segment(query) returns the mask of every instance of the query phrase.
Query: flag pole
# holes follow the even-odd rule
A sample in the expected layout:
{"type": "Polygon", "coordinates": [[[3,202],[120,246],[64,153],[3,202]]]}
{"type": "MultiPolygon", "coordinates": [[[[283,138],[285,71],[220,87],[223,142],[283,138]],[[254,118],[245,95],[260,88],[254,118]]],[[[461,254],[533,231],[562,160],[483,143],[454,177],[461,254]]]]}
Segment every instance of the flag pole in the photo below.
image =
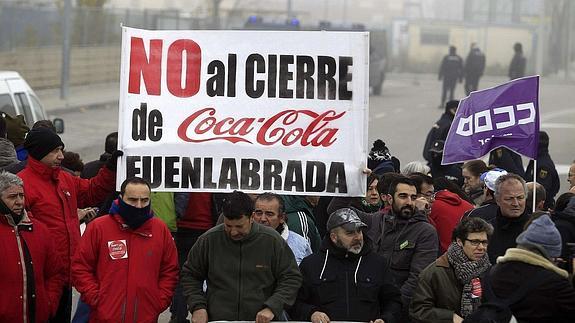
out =
{"type": "Polygon", "coordinates": [[[536,179],[537,173],[537,160],[535,159],[533,159],[534,164],[533,167],[533,185],[532,204],[532,212],[533,214],[536,210],[536,188],[537,183],[536,179]]]}

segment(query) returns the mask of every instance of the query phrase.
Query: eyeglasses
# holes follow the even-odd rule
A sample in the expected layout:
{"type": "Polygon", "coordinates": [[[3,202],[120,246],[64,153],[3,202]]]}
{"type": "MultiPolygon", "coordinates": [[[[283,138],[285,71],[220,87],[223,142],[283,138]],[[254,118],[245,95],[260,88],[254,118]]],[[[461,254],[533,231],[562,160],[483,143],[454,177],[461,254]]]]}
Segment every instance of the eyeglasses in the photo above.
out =
{"type": "Polygon", "coordinates": [[[486,247],[488,246],[488,240],[475,240],[465,239],[465,240],[470,242],[472,246],[477,247],[481,244],[486,247]]]}

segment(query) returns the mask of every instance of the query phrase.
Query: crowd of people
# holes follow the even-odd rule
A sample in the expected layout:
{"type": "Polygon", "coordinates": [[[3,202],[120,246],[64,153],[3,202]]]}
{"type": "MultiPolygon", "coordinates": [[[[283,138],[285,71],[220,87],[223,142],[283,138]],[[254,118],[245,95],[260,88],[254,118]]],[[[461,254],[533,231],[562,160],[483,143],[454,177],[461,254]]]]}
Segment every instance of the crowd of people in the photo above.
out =
{"type": "Polygon", "coordinates": [[[156,322],[160,314],[169,308],[172,322],[186,322],[203,323],[216,320],[269,322],[273,320],[309,321],[316,323],[335,321],[356,321],[382,323],[425,322],[479,322],[489,317],[508,320],[513,316],[520,322],[571,322],[575,316],[575,291],[572,287],[575,237],[575,160],[569,171],[570,191],[559,194],[559,178],[548,150],[549,136],[541,130],[537,170],[530,163],[525,172],[512,151],[493,151],[489,164],[480,159],[447,166],[437,163],[458,101],[448,101],[444,114],[431,130],[425,144],[423,160],[402,164],[381,139],[374,143],[367,160],[365,197],[341,197],[280,195],[269,191],[263,194],[194,192],[190,193],[151,192],[150,184],[140,177],[127,178],[116,193],[116,163],[122,152],[117,149],[117,133],[108,134],[100,159],[84,164],[79,154],[65,150],[65,145],[49,121],[39,121],[29,129],[22,118],[0,118],[0,224],[2,247],[0,322],[156,322]],[[72,313],[72,287],[81,294],[76,313],[72,313]],[[87,224],[81,235],[80,224],[87,224]],[[537,183],[525,183],[536,177],[537,183]]]}

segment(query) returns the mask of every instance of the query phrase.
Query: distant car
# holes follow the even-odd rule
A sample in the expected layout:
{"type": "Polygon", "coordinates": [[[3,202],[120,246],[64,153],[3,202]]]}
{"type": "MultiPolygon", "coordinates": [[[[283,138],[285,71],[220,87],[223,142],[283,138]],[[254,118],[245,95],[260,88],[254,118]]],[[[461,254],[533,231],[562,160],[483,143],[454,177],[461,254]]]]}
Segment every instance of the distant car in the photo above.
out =
{"type": "MultiPolygon", "coordinates": [[[[23,115],[27,125],[31,127],[36,121],[49,119],[40,101],[32,89],[19,73],[12,71],[0,71],[0,111],[13,117],[17,115],[23,115]]],[[[62,119],[56,117],[53,121],[58,133],[64,132],[64,123],[62,119]]]]}

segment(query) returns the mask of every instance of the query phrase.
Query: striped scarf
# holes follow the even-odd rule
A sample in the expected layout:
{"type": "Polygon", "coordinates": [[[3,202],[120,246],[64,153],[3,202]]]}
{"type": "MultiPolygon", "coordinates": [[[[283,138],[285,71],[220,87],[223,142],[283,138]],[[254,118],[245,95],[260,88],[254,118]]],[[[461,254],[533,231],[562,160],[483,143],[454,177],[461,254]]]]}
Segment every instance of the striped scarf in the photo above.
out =
{"type": "Polygon", "coordinates": [[[481,274],[489,269],[491,265],[487,253],[478,261],[471,261],[465,254],[462,247],[455,242],[452,242],[449,247],[447,253],[449,264],[454,268],[457,279],[463,284],[463,288],[461,300],[461,316],[464,318],[478,308],[482,298],[472,294],[472,280],[479,277],[481,274]]]}

